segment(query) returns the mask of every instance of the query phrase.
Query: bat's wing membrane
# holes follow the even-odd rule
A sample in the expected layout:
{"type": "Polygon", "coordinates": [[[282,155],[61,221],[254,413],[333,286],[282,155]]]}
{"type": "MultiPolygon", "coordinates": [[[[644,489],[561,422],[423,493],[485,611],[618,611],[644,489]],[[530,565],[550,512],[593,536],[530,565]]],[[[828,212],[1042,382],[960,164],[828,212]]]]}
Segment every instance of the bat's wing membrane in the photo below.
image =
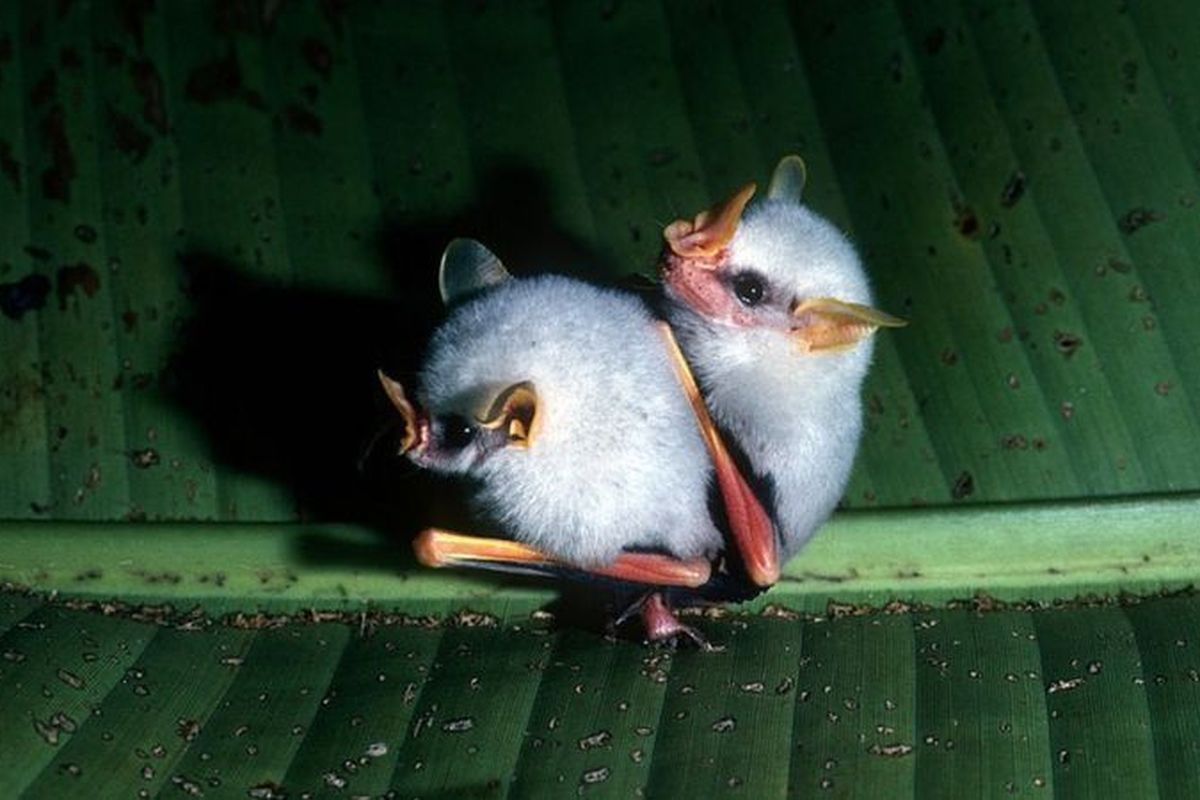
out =
{"type": "Polygon", "coordinates": [[[658,323],[675,373],[693,409],[713,462],[718,488],[724,503],[732,539],[732,545],[740,556],[750,579],[757,587],[768,587],[777,582],[780,574],[778,540],[773,522],[747,481],[741,473],[710,416],[690,369],[667,323],[658,323]]]}

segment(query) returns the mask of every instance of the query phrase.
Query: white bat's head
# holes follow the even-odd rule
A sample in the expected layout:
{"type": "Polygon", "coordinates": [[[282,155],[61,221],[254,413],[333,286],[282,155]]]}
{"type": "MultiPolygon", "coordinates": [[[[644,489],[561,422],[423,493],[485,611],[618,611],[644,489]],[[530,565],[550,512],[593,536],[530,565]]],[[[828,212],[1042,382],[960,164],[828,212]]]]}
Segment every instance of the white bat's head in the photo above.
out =
{"type": "Polygon", "coordinates": [[[903,325],[903,321],[872,308],[869,284],[855,249],[838,229],[799,201],[805,178],[804,162],[793,155],[779,162],[766,199],[746,208],[756,186],[748,184],[723,203],[698,215],[694,220],[679,220],[666,228],[662,274],[668,297],[694,315],[677,321],[686,327],[705,326],[707,335],[689,337],[705,341],[711,359],[732,363],[769,361],[779,367],[805,362],[834,353],[853,355],[839,360],[866,363],[870,356],[870,337],[879,327],[903,325]]]}
{"type": "Polygon", "coordinates": [[[487,460],[509,448],[526,448],[533,440],[539,423],[537,394],[531,382],[520,381],[502,385],[476,386],[454,397],[441,399],[432,407],[420,408],[407,398],[400,383],[380,372],[379,376],[382,386],[401,416],[405,427],[400,450],[417,466],[444,474],[469,474],[483,465],[487,460]]]}

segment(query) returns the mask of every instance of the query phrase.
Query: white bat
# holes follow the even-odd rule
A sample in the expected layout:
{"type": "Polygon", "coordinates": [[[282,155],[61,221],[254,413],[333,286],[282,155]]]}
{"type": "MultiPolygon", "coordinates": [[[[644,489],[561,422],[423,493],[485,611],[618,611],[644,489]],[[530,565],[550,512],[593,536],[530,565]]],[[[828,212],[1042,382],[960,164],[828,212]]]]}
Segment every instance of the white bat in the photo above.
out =
{"type": "Polygon", "coordinates": [[[900,327],[906,322],[874,308],[866,274],[852,245],[833,225],[800,203],[807,172],[799,156],[788,156],[777,165],[766,199],[745,209],[756,186],[748,183],[728,200],[690,220],[679,220],[666,228],[662,271],[670,321],[695,372],[712,416],[744,452],[754,473],[770,487],[768,504],[779,530],[783,558],[794,554],[830,515],[844,490],[862,431],[861,386],[871,361],[874,332],[880,327],[900,327]]]}
{"type": "MultiPolygon", "coordinates": [[[[727,545],[709,510],[709,486],[715,472],[739,549],[748,550],[747,564],[761,564],[768,583],[778,575],[771,523],[741,478],[704,413],[672,341],[638,298],[556,275],[511,280],[497,258],[476,242],[455,240],[444,255],[439,283],[452,311],[433,336],[411,401],[398,383],[380,373],[384,389],[407,423],[402,450],[419,467],[468,478],[477,506],[513,540],[466,536],[436,529],[426,531],[415,541],[419,558],[427,564],[560,572],[566,568],[629,582],[696,589],[710,581],[712,561],[727,545]]],[[[652,591],[640,609],[651,639],[700,637],[673,617],[664,595],[652,591]]]]}

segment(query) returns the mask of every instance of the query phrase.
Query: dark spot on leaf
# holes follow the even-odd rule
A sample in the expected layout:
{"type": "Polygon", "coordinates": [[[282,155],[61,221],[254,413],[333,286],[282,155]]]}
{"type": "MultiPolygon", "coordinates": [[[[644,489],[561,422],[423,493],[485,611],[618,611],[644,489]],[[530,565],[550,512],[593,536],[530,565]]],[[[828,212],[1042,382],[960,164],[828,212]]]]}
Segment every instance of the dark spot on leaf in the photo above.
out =
{"type": "Polygon", "coordinates": [[[58,270],[57,279],[57,293],[60,310],[66,310],[68,300],[78,288],[89,298],[95,295],[100,287],[100,278],[95,269],[84,261],[72,266],[64,266],[58,270]]]}
{"type": "Polygon", "coordinates": [[[97,241],[98,235],[95,228],[86,224],[78,224],[74,230],[74,234],[78,240],[86,244],[91,244],[97,241]]]}
{"type": "Polygon", "coordinates": [[[65,113],[62,104],[55,104],[43,119],[40,126],[42,146],[51,158],[51,165],[44,170],[42,176],[42,186],[44,195],[49,199],[70,202],[70,183],[77,175],[76,162],[67,137],[65,113]]]}
{"type": "Polygon", "coordinates": [[[322,120],[310,111],[297,104],[290,104],[283,110],[289,127],[296,132],[317,136],[321,135],[323,128],[322,120]]]}
{"type": "Polygon", "coordinates": [[[1028,448],[1028,441],[1024,435],[1018,434],[1008,434],[1001,438],[1001,443],[1004,448],[1010,450],[1024,450],[1028,448]]]}
{"type": "Polygon", "coordinates": [[[1069,359],[1083,344],[1083,340],[1078,335],[1062,331],[1055,331],[1054,336],[1054,340],[1056,349],[1069,359]]]}
{"type": "Polygon", "coordinates": [[[46,276],[34,273],[26,276],[18,281],[10,283],[0,283],[0,312],[11,319],[20,320],[25,313],[43,308],[51,287],[51,282],[46,276]]]}
{"type": "Polygon", "coordinates": [[[243,80],[239,62],[235,51],[231,46],[225,57],[201,65],[192,71],[188,77],[185,90],[188,97],[195,102],[208,105],[218,102],[237,99],[243,91],[243,80]]]}
{"type": "Polygon", "coordinates": [[[309,67],[326,79],[330,77],[333,61],[332,55],[328,47],[318,39],[310,37],[305,39],[301,45],[301,53],[309,67]]]}
{"type": "Polygon", "coordinates": [[[1154,390],[1157,394],[1164,397],[1168,395],[1172,388],[1172,383],[1169,381],[1160,381],[1155,384],[1154,390]]]}
{"type": "Polygon", "coordinates": [[[913,747],[907,744],[899,743],[897,744],[888,744],[886,745],[874,744],[870,747],[868,752],[873,755],[885,757],[897,758],[906,756],[912,753],[913,747]]]}
{"type": "Polygon", "coordinates": [[[15,191],[21,192],[21,177],[20,164],[15,160],[10,143],[6,140],[0,138],[0,170],[12,185],[15,191]]]}
{"type": "Polygon", "coordinates": [[[958,355],[956,351],[951,348],[944,348],[941,354],[941,362],[947,366],[952,366],[958,362],[958,355]]]}
{"type": "Polygon", "coordinates": [[[1021,198],[1024,194],[1026,186],[1026,178],[1023,172],[1018,170],[1013,173],[1008,180],[1002,190],[1000,201],[1003,206],[1007,208],[1012,208],[1021,198]]]}
{"type": "Polygon", "coordinates": [[[339,36],[342,36],[343,26],[343,22],[342,18],[348,9],[349,4],[349,0],[320,0],[320,6],[322,13],[333,32],[339,36]]]}
{"type": "Polygon", "coordinates": [[[162,136],[168,132],[168,124],[165,101],[165,90],[162,78],[154,63],[147,59],[139,59],[130,64],[130,75],[135,90],[142,99],[142,119],[162,136]]]}
{"type": "Polygon", "coordinates": [[[133,39],[140,52],[144,46],[144,37],[145,17],[155,8],[156,0],[119,0],[115,4],[117,8],[117,17],[122,27],[133,39]]]}
{"type": "Polygon", "coordinates": [[[130,451],[129,455],[130,459],[134,466],[140,469],[147,469],[160,463],[160,457],[158,452],[153,448],[144,448],[130,451]]]}
{"type": "Polygon", "coordinates": [[[1118,222],[1120,230],[1129,236],[1147,225],[1162,220],[1164,215],[1156,211],[1143,207],[1135,207],[1122,216],[1118,222]]]}
{"type": "Polygon", "coordinates": [[[108,122],[114,145],[121,152],[131,157],[134,163],[140,163],[147,155],[152,143],[149,135],[130,117],[110,105],[107,110],[108,122]]]}
{"type": "Polygon", "coordinates": [[[121,318],[126,333],[133,333],[137,328],[139,317],[138,313],[130,309],[122,313],[121,318]]]}
{"type": "Polygon", "coordinates": [[[941,51],[946,39],[946,32],[944,28],[939,26],[930,31],[925,38],[925,47],[928,54],[935,55],[941,51]]]}
{"type": "Polygon", "coordinates": [[[77,70],[82,68],[83,62],[78,50],[72,47],[65,47],[60,52],[59,64],[65,69],[77,70]]]}
{"type": "Polygon", "coordinates": [[[33,107],[37,108],[42,106],[49,102],[57,93],[57,73],[52,69],[47,69],[46,71],[33,87],[30,94],[30,100],[33,107]]]}
{"type": "Polygon", "coordinates": [[[972,474],[968,471],[963,470],[956,479],[952,488],[952,497],[955,499],[963,499],[969,497],[974,491],[974,482],[972,474]]]}
{"type": "Polygon", "coordinates": [[[973,209],[960,203],[955,203],[955,209],[956,215],[955,226],[959,233],[966,238],[976,238],[980,232],[980,222],[973,209]]]}

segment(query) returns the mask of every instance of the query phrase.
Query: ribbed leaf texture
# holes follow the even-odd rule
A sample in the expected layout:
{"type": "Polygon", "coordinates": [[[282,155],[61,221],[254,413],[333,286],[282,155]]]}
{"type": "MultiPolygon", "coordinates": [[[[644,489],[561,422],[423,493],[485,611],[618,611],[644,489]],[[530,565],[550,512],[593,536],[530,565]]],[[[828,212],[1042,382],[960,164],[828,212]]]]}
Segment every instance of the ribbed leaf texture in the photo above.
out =
{"type": "Polygon", "coordinates": [[[1195,705],[1200,699],[1200,652],[1194,636],[1200,605],[1194,597],[1162,598],[1131,605],[1024,610],[963,609],[802,620],[760,616],[698,621],[722,652],[653,650],[532,619],[506,624],[481,615],[439,625],[414,619],[400,625],[308,619],[277,627],[201,623],[142,610],[142,620],[7,595],[0,598],[0,722],[7,734],[0,752],[0,793],[7,797],[249,796],[538,797],[573,795],[675,797],[1190,797],[1200,783],[1195,705]]]}
{"type": "MultiPolygon", "coordinates": [[[[1184,3],[918,3],[279,3],[5,3],[0,13],[0,281],[3,285],[0,517],[38,519],[360,519],[381,492],[355,470],[386,412],[372,379],[376,365],[409,373],[436,318],[435,258],[451,236],[480,236],[517,271],[561,270],[603,279],[653,273],[663,223],[698,210],[749,178],[764,182],[778,157],[796,151],[809,162],[809,202],[849,231],[863,252],[883,307],[912,319],[911,328],[883,334],[867,391],[868,433],[845,503],[849,508],[1114,496],[1200,489],[1200,339],[1196,163],[1200,163],[1200,61],[1190,44],[1199,13],[1184,3]]],[[[404,494],[387,473],[377,483],[404,494]]]]}
{"type": "Polygon", "coordinates": [[[1194,537],[1200,487],[1200,184],[1200,4],[1021,0],[521,2],[0,1],[0,625],[0,797],[712,797],[1200,797],[1199,601],[1189,596],[1044,606],[944,603],[982,591],[1012,600],[1185,586],[1197,578],[1194,537]],[[456,235],[481,238],[519,274],[550,269],[615,283],[653,274],[663,225],[709,205],[794,152],[808,162],[807,202],[847,231],[863,253],[881,307],[913,323],[881,334],[866,392],[867,434],[844,503],[843,514],[761,602],[821,612],[694,619],[723,651],[666,653],[603,638],[592,626],[529,617],[552,590],[392,567],[404,545],[378,534],[455,521],[459,506],[395,462],[376,367],[408,379],[441,312],[434,275],[441,248],[456,235]],[[305,611],[287,625],[231,613],[273,604],[305,611]],[[826,603],[831,596],[877,606],[897,596],[931,603],[880,611],[826,603]],[[312,519],[353,524],[350,538],[307,527],[312,519]],[[905,507],[979,505],[968,513],[905,507]],[[497,616],[452,614],[467,604],[497,616]]]}

